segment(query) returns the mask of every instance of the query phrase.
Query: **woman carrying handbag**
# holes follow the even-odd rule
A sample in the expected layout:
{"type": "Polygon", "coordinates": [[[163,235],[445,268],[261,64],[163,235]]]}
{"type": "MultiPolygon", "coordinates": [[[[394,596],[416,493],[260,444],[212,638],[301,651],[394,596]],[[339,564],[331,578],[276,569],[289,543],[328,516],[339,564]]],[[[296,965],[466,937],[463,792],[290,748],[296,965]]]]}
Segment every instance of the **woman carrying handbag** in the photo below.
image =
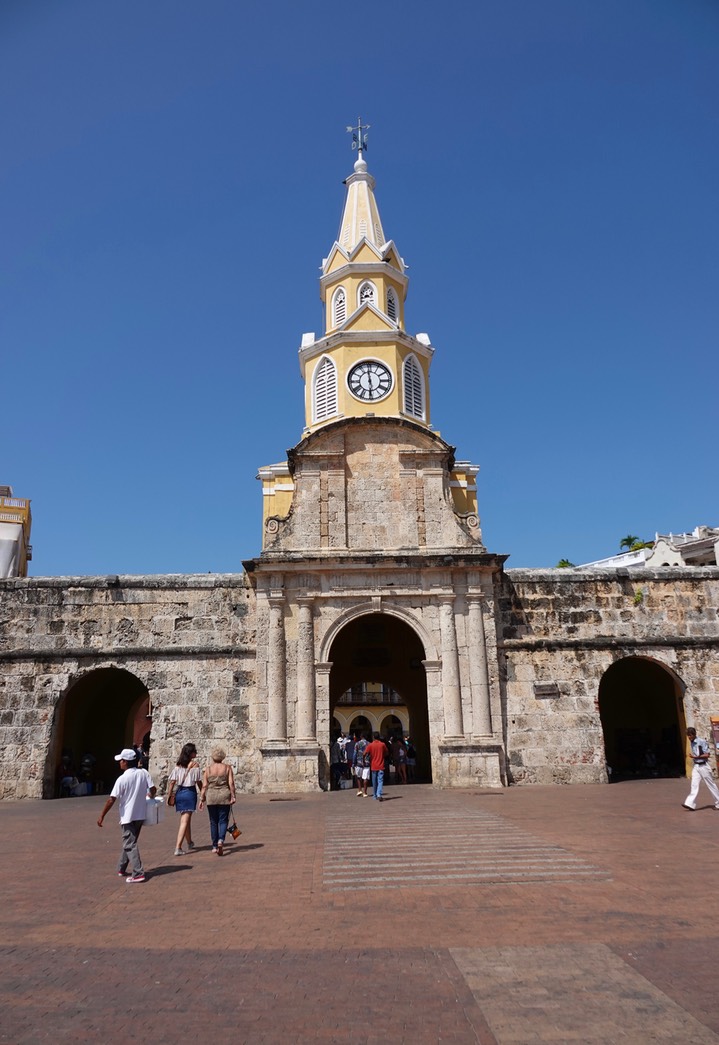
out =
{"type": "Polygon", "coordinates": [[[199,808],[206,804],[209,816],[212,842],[212,851],[219,856],[223,856],[223,849],[231,806],[236,802],[235,782],[231,766],[224,764],[226,753],[221,747],[215,747],[211,753],[212,763],[205,769],[200,797],[199,808]]]}

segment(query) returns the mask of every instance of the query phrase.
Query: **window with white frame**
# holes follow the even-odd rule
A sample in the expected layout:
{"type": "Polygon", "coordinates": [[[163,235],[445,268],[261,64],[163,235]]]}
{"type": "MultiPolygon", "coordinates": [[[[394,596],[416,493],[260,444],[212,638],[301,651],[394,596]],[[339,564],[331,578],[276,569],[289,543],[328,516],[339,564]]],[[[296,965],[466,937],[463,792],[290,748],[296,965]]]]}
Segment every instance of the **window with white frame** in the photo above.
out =
{"type": "Polygon", "coordinates": [[[337,414],[338,391],[337,386],[337,372],[335,364],[329,357],[325,356],[321,359],[316,368],[313,377],[313,422],[319,422],[337,414]]]}
{"type": "Polygon", "coordinates": [[[386,314],[393,322],[397,323],[399,315],[398,299],[394,289],[390,288],[387,291],[386,314]]]}
{"type": "Polygon", "coordinates": [[[420,366],[416,358],[411,355],[406,358],[403,365],[403,378],[404,412],[419,419],[424,420],[425,412],[424,377],[420,366]]]}
{"type": "Polygon", "coordinates": [[[341,287],[335,291],[333,298],[332,313],[332,318],[333,326],[340,326],[345,322],[346,316],[346,295],[344,289],[341,287]]]}
{"type": "Polygon", "coordinates": [[[361,306],[367,303],[375,305],[376,301],[376,289],[373,283],[368,280],[360,285],[358,292],[358,306],[361,306]]]}

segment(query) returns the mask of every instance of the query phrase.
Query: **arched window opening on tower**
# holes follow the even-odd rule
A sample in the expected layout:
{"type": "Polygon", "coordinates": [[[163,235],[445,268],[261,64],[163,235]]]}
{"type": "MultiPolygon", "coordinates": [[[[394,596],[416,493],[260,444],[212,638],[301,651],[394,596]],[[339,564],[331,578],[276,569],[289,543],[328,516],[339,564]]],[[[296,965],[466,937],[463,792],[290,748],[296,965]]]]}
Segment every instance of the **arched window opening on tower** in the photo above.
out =
{"type": "Polygon", "coordinates": [[[360,285],[358,292],[358,307],[367,304],[376,304],[376,288],[372,282],[366,281],[360,285]]]}
{"type": "Polygon", "coordinates": [[[391,287],[387,291],[386,315],[394,322],[397,323],[399,314],[398,300],[395,292],[391,287]]]}
{"type": "Polygon", "coordinates": [[[341,287],[336,290],[333,299],[332,312],[333,322],[333,326],[337,327],[343,324],[346,318],[346,295],[344,289],[341,287]]]}
{"type": "Polygon", "coordinates": [[[314,372],[313,387],[313,422],[320,422],[337,414],[338,393],[337,388],[337,372],[334,362],[326,356],[321,359],[314,372]]]}
{"type": "Polygon", "coordinates": [[[424,380],[422,370],[415,356],[408,356],[404,362],[403,371],[404,412],[421,420],[425,420],[425,407],[424,380]]]}

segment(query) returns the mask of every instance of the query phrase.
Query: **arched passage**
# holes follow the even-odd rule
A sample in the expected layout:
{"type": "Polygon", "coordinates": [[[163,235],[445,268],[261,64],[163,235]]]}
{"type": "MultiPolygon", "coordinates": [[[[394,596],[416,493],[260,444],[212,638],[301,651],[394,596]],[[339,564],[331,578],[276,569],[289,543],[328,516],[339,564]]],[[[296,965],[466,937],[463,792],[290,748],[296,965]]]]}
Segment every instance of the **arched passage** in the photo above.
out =
{"type": "Polygon", "coordinates": [[[58,770],[63,756],[69,757],[76,772],[80,774],[83,757],[89,754],[94,760],[91,777],[94,792],[108,794],[118,774],[118,766],[113,757],[124,747],[145,742],[150,728],[148,691],[140,679],[126,670],[115,668],[104,668],[90,671],[72,684],[60,700],[56,710],[44,781],[44,798],[58,796],[58,770]]]}
{"type": "Polygon", "coordinates": [[[685,726],[680,683],[672,673],[658,662],[646,658],[632,657],[618,661],[605,672],[599,686],[599,708],[604,737],[606,760],[611,770],[610,780],[650,777],[685,776],[684,740],[685,726]]]}
{"type": "Polygon", "coordinates": [[[379,723],[394,715],[397,698],[407,710],[408,730],[417,753],[417,780],[431,783],[431,770],[426,676],[422,662],[426,656],[422,641],[410,625],[393,614],[376,612],[356,616],[350,619],[333,638],[328,658],[332,666],[330,677],[330,715],[335,715],[339,700],[343,697],[342,712],[350,711],[353,720],[360,716],[379,723]],[[360,696],[369,690],[373,694],[371,698],[360,696]],[[371,708],[364,702],[370,699],[372,703],[371,708]]]}

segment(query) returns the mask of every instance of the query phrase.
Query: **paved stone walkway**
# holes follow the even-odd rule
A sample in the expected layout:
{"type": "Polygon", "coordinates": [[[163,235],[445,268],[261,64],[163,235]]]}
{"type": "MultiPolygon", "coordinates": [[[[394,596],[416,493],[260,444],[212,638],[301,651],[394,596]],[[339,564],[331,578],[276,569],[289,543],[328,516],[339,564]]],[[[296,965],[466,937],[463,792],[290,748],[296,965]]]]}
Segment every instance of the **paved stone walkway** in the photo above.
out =
{"type": "Polygon", "coordinates": [[[677,780],[566,788],[513,788],[501,791],[441,792],[421,786],[389,788],[383,804],[345,792],[304,796],[242,796],[236,813],[243,833],[221,860],[211,854],[206,817],[195,815],[196,853],[174,858],[175,813],[140,836],[148,878],[144,885],[129,886],[113,872],[121,834],[111,813],[102,830],[94,824],[104,799],[0,804],[2,899],[0,906],[0,1042],[21,1045],[76,1043],[175,1042],[184,1038],[253,1043],[338,1042],[348,1045],[443,1042],[518,1045],[533,1043],[719,1045],[719,1005],[716,988],[719,947],[719,814],[708,803],[693,814],[681,809],[688,782],[677,780]]]}

